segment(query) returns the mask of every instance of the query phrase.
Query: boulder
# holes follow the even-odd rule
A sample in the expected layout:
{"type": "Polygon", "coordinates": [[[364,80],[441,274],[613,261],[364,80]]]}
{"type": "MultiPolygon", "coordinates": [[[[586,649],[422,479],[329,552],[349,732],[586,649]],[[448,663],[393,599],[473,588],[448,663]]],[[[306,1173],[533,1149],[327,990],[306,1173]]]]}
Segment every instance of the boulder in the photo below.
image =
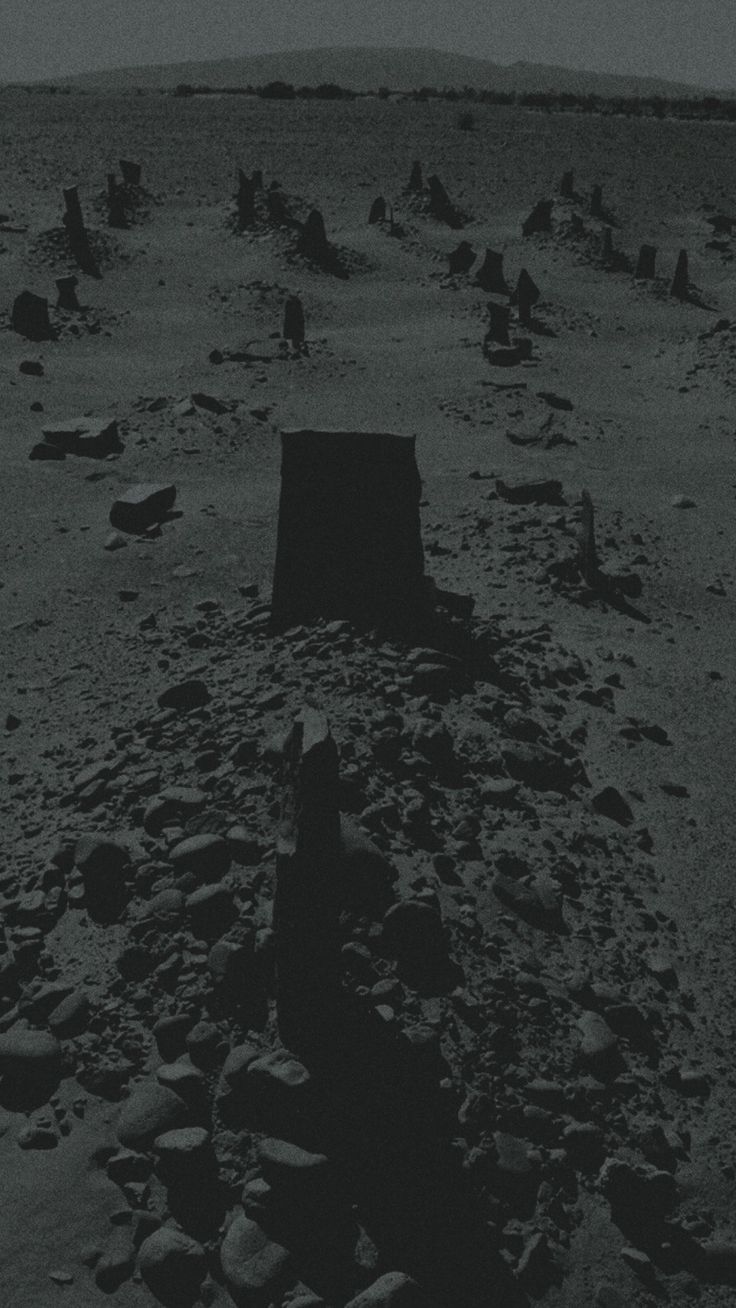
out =
{"type": "Polygon", "coordinates": [[[84,457],[103,458],[110,454],[119,452],[122,448],[116,421],[102,418],[80,417],[62,421],[48,422],[42,427],[44,442],[54,446],[65,453],[84,457]]]}
{"type": "Polygon", "coordinates": [[[231,862],[229,845],[225,838],[212,833],[201,833],[178,842],[169,856],[177,875],[191,874],[197,881],[204,882],[218,881],[228,872],[231,862]]]}
{"type": "Polygon", "coordinates": [[[55,1037],[45,1032],[32,1030],[17,1024],[0,1034],[0,1071],[4,1086],[10,1085],[15,1091],[31,1095],[54,1086],[59,1080],[62,1065],[60,1045],[55,1037]]]}
{"type": "Polygon", "coordinates": [[[178,712],[186,712],[202,707],[210,701],[210,695],[205,683],[198,679],[190,679],[169,687],[158,696],[158,705],[162,710],[172,709],[178,712]]]}
{"type": "Polygon", "coordinates": [[[220,1250],[220,1259],[223,1275],[228,1288],[237,1301],[246,1297],[248,1302],[257,1301],[271,1302],[279,1298],[289,1278],[290,1266],[290,1254],[285,1248],[271,1240],[259,1225],[241,1213],[236,1216],[225,1235],[220,1250]]]}
{"type": "Polygon", "coordinates": [[[132,1150],[146,1150],[158,1136],[187,1125],[190,1111],[184,1099],[174,1092],[155,1081],[146,1081],[135,1088],[121,1108],[116,1129],[117,1138],[122,1145],[132,1150]]]}
{"type": "Polygon", "coordinates": [[[138,1255],[138,1269],[145,1283],[157,1297],[172,1308],[181,1308],[194,1302],[199,1296],[199,1290],[207,1270],[206,1252],[200,1244],[176,1228],[166,1226],[152,1233],[141,1244],[138,1255]]]}
{"type": "Polygon", "coordinates": [[[163,521],[172,509],[176,498],[176,487],[172,484],[145,483],[133,486],[117,498],[111,508],[109,518],[111,525],[118,530],[133,534],[140,534],[150,527],[163,521]]]}
{"type": "Polygon", "coordinates": [[[38,341],[54,339],[54,332],[50,323],[47,300],[28,291],[23,291],[14,301],[11,316],[11,324],[12,330],[30,340],[38,341]]]}

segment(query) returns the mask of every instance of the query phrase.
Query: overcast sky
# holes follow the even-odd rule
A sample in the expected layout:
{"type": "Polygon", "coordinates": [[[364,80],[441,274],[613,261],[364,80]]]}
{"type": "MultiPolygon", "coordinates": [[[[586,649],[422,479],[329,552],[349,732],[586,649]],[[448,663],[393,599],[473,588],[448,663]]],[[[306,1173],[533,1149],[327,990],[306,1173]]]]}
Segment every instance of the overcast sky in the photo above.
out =
{"type": "Polygon", "coordinates": [[[435,47],[506,63],[522,60],[604,71],[652,75],[709,86],[736,86],[736,0],[0,0],[0,82],[42,79],[99,68],[213,58],[330,45],[394,45],[435,47]]]}

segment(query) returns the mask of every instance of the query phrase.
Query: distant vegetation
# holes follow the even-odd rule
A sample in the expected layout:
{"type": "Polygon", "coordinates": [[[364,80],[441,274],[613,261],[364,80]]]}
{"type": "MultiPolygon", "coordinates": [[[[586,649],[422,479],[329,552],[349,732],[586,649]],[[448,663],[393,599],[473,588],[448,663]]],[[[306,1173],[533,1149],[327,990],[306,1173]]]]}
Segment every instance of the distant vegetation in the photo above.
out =
{"type": "MultiPolygon", "coordinates": [[[[425,86],[409,92],[393,92],[384,87],[375,92],[357,92],[332,83],[297,87],[283,81],[272,81],[262,86],[218,87],[181,83],[174,88],[173,95],[181,97],[200,95],[248,95],[266,99],[292,100],[301,99],[344,101],[358,98],[401,99],[422,102],[433,100],[522,107],[543,112],[614,115],[638,117],[736,121],[736,99],[708,96],[701,98],[686,98],[605,96],[551,91],[521,93],[446,87],[441,89],[425,86]]],[[[471,111],[464,111],[457,120],[459,127],[469,131],[476,125],[471,111]]]]}

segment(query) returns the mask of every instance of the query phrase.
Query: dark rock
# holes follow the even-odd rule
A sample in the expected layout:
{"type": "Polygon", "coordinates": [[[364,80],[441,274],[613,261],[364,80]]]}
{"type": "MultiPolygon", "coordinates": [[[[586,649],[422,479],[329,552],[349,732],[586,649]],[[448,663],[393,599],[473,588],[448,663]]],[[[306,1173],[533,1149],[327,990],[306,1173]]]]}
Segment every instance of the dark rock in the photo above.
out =
{"type": "Polygon", "coordinates": [[[427,184],[429,191],[429,211],[431,215],[452,228],[459,228],[463,225],[461,216],[451,202],[447,193],[439,178],[435,175],[431,175],[427,180],[427,184]]]}
{"type": "Polygon", "coordinates": [[[603,1079],[609,1079],[622,1070],[623,1062],[618,1046],[618,1039],[607,1023],[598,1013],[586,1012],[578,1019],[576,1024],[580,1033],[580,1055],[584,1062],[590,1065],[596,1075],[603,1079]]]}
{"type": "Polygon", "coordinates": [[[23,360],[19,366],[19,370],[23,375],[40,376],[44,376],[44,371],[43,365],[38,361],[30,360],[23,360]]]}
{"type": "Polygon", "coordinates": [[[671,286],[670,292],[672,296],[681,300],[687,300],[690,290],[688,256],[687,251],[682,249],[679,254],[675,272],[671,286]]]}
{"type": "Polygon", "coordinates": [[[594,811],[625,827],[630,826],[634,820],[634,814],[626,801],[617,789],[612,786],[607,786],[600,791],[592,798],[591,803],[594,811]]]}
{"type": "Polygon", "coordinates": [[[15,299],[11,315],[11,324],[12,330],[28,339],[38,341],[54,339],[54,334],[49,317],[47,299],[38,296],[28,291],[24,291],[15,299]]]}
{"type": "Polygon", "coordinates": [[[260,1226],[241,1213],[236,1215],[223,1240],[220,1251],[220,1262],[226,1285],[238,1302],[245,1297],[250,1302],[272,1302],[281,1296],[290,1272],[290,1255],[287,1250],[270,1239],[260,1226]]]}
{"type": "Polygon", "coordinates": [[[51,1031],[56,1035],[62,1038],[69,1038],[80,1034],[86,1029],[90,1012],[90,1005],[89,996],[83,991],[75,991],[62,1000],[52,1011],[48,1018],[48,1024],[51,1031]]]}
{"type": "Polygon", "coordinates": [[[236,919],[238,915],[231,890],[222,882],[201,887],[186,898],[186,908],[194,935],[201,939],[210,940],[222,934],[236,919]]]}
{"type": "Polygon", "coordinates": [[[382,944],[387,953],[396,959],[400,966],[405,967],[413,972],[417,970],[431,974],[447,964],[447,941],[440,913],[432,906],[419,900],[405,900],[391,907],[383,918],[382,933],[382,944]]]}
{"type": "Polygon", "coordinates": [[[324,220],[320,212],[315,209],[310,212],[300,234],[297,244],[297,251],[319,265],[323,265],[329,261],[331,253],[331,248],[326,235],[324,220]]]}
{"type": "Polygon", "coordinates": [[[506,483],[501,479],[496,479],[495,488],[499,497],[511,503],[518,504],[539,504],[560,505],[565,503],[561,482],[553,479],[541,481],[530,481],[519,483],[513,486],[506,483]]]}
{"type": "Polygon", "coordinates": [[[504,295],[509,295],[509,288],[505,280],[503,268],[503,254],[487,248],[483,263],[478,270],[474,279],[476,284],[488,293],[504,295]]]}
{"type": "Polygon", "coordinates": [[[221,1062],[224,1055],[223,1041],[218,1028],[208,1021],[201,1021],[192,1028],[186,1038],[186,1046],[190,1057],[195,1066],[204,1070],[210,1070],[221,1062]]]}
{"type": "Polygon", "coordinates": [[[513,779],[529,786],[533,789],[551,790],[566,794],[577,784],[586,784],[587,778],[578,760],[571,760],[560,755],[548,747],[537,744],[516,743],[505,747],[502,751],[503,760],[508,772],[513,779]]]}
{"type": "Polygon", "coordinates": [[[548,232],[552,230],[552,211],[554,202],[550,200],[539,200],[536,205],[522,225],[522,233],[524,237],[543,232],[548,232]]]}
{"type": "Polygon", "coordinates": [[[676,1181],[670,1172],[645,1165],[634,1166],[620,1159],[612,1158],[605,1163],[599,1177],[600,1188],[609,1202],[613,1219],[627,1237],[639,1247],[647,1247],[648,1243],[661,1238],[662,1223],[678,1204],[678,1191],[676,1181]]]}
{"type": "Polygon", "coordinates": [[[171,850],[169,858],[178,877],[190,876],[197,882],[207,882],[220,881],[230,868],[231,863],[230,850],[226,838],[214,834],[205,832],[189,837],[180,842],[171,850]]]}
{"type": "Polygon", "coordinates": [[[368,221],[369,225],[374,225],[385,221],[386,217],[386,202],[384,196],[378,196],[372,203],[369,213],[368,221]]]}
{"type": "Polygon", "coordinates": [[[340,884],[342,897],[346,905],[361,913],[378,916],[385,912],[392,897],[392,887],[397,875],[393,867],[366,833],[348,815],[340,814],[340,855],[341,873],[340,884]]]}
{"type": "Polygon", "coordinates": [[[192,679],[173,685],[159,695],[157,701],[160,708],[165,710],[172,709],[178,712],[186,712],[205,706],[210,700],[210,695],[205,683],[197,679],[192,679]]]}
{"type": "Polygon", "coordinates": [[[157,1136],[188,1124],[189,1108],[179,1095],[154,1081],[147,1081],[136,1087],[121,1109],[116,1130],[117,1137],[120,1143],[130,1149],[145,1151],[157,1136]]]}
{"type": "Polygon", "coordinates": [[[64,451],[60,447],[44,442],[38,442],[33,446],[29,455],[29,459],[33,461],[63,461],[66,457],[64,451]]]}
{"type": "Polygon", "coordinates": [[[135,188],[140,186],[142,170],[142,166],[137,162],[121,158],[119,162],[124,184],[129,187],[135,188]]]}
{"type": "Polygon", "coordinates": [[[130,1228],[121,1226],[114,1229],[104,1247],[95,1267],[95,1281],[97,1286],[106,1293],[112,1293],[134,1274],[136,1259],[136,1250],[130,1228]]]}
{"type": "Polygon", "coordinates": [[[404,1273],[393,1271],[383,1275],[365,1290],[360,1293],[347,1304],[345,1308],[429,1308],[430,1300],[415,1281],[404,1273]]]}
{"type": "Polygon", "coordinates": [[[521,269],[516,287],[511,297],[511,304],[517,306],[520,323],[527,327],[531,326],[532,320],[532,308],[539,301],[541,293],[526,269],[521,269]]]}
{"type": "Polygon", "coordinates": [[[420,487],[414,439],[384,434],[290,430],[282,432],[281,492],[272,602],[272,624],[277,630],[310,622],[319,617],[353,619],[359,626],[391,621],[406,625],[426,608],[419,512],[420,487]]]}
{"type": "Polygon", "coordinates": [[[290,341],[294,349],[300,349],[305,343],[305,321],[304,312],[301,300],[296,296],[289,296],[285,302],[282,335],[286,340],[290,341]]]}
{"type": "Polygon", "coordinates": [[[159,1019],[153,1027],[153,1033],[160,1054],[167,1062],[171,1062],[185,1052],[185,1037],[194,1024],[193,1019],[187,1014],[182,1013],[166,1016],[159,1019]]]}
{"type": "Polygon", "coordinates": [[[54,445],[65,453],[83,457],[104,458],[113,453],[117,453],[122,449],[117,421],[90,417],[79,417],[64,421],[48,422],[43,426],[42,431],[45,443],[54,445]]]}
{"type": "MultiPolygon", "coordinates": [[[[158,836],[166,826],[182,822],[202,810],[208,798],[205,792],[195,788],[171,787],[158,794],[148,805],[144,813],[143,824],[145,830],[149,835],[158,836]]],[[[202,682],[189,682],[171,688],[158,698],[161,708],[180,708],[198,707],[209,701],[209,694],[202,682]]]]}
{"type": "Polygon", "coordinates": [[[640,249],[635,276],[638,279],[654,279],[656,274],[656,261],[657,247],[649,244],[643,244],[640,249]]]}
{"type": "Polygon", "coordinates": [[[448,255],[449,274],[461,274],[469,272],[477,256],[476,253],[467,241],[462,241],[458,247],[448,255]]]}
{"type": "Polygon", "coordinates": [[[15,1025],[0,1035],[0,1071],[4,1089],[11,1088],[13,1095],[22,1098],[27,1095],[31,1102],[43,1093],[50,1093],[58,1082],[62,1071],[61,1048],[56,1038],[45,1032],[31,1030],[19,1025],[15,1025]]]}
{"type": "Polygon", "coordinates": [[[510,346],[509,329],[510,307],[489,301],[488,307],[490,320],[484,341],[484,348],[493,343],[506,347],[510,346]]]}
{"type": "Polygon", "coordinates": [[[166,1132],[155,1138],[152,1148],[157,1158],[156,1171],[165,1185],[177,1188],[190,1188],[203,1183],[208,1174],[213,1171],[214,1159],[209,1131],[201,1127],[186,1127],[166,1132]]]}
{"type": "Polygon", "coordinates": [[[148,528],[165,520],[173,507],[176,497],[176,488],[171,484],[149,484],[133,486],[113,503],[109,517],[111,525],[117,529],[132,534],[140,534],[148,528]]]}
{"type": "Polygon", "coordinates": [[[81,307],[76,294],[76,288],[78,284],[78,278],[74,275],[68,275],[56,279],[56,284],[58,293],[57,304],[58,309],[68,312],[79,312],[81,307]]]}
{"type": "Polygon", "coordinates": [[[173,1227],[165,1226],[151,1234],[141,1244],[138,1255],[138,1270],[149,1289],[169,1308],[186,1308],[199,1298],[199,1292],[207,1270],[207,1256],[202,1246],[184,1233],[173,1227]]]}
{"type": "Polygon", "coordinates": [[[75,864],[81,874],[85,892],[85,902],[90,916],[99,921],[112,921],[119,917],[123,911],[127,900],[127,881],[130,870],[130,855],[128,849],[119,842],[97,833],[89,833],[80,837],[75,847],[75,864]]]}

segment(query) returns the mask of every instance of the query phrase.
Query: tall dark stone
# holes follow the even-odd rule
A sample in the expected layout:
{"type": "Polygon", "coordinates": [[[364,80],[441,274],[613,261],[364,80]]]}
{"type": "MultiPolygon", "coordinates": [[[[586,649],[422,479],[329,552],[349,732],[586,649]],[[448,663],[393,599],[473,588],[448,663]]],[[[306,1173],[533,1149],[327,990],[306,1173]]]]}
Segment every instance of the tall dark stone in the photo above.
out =
{"type": "Polygon", "coordinates": [[[305,339],[305,321],[302,303],[297,296],[289,296],[285,302],[282,335],[286,340],[290,341],[294,349],[299,349],[303,346],[305,339]]]}
{"type": "Polygon", "coordinates": [[[428,178],[429,198],[429,211],[431,215],[455,229],[463,225],[457,210],[453,206],[441,181],[435,174],[428,178]]]}
{"type": "Polygon", "coordinates": [[[671,295],[682,300],[687,299],[689,294],[689,272],[688,255],[686,250],[682,249],[679,254],[675,272],[671,288],[671,295]]]}
{"type": "Polygon", "coordinates": [[[140,187],[142,169],[140,164],[126,159],[120,159],[119,162],[124,184],[129,186],[140,187]]]}
{"type": "Polygon", "coordinates": [[[548,232],[552,230],[552,218],[553,200],[539,200],[521,227],[524,238],[525,237],[542,232],[548,232]]]}
{"type": "Polygon", "coordinates": [[[592,188],[590,203],[590,215],[595,218],[603,219],[604,215],[602,196],[602,188],[599,184],[592,188]]]}
{"type": "Polygon", "coordinates": [[[504,346],[510,346],[509,331],[510,307],[491,301],[488,305],[490,320],[485,339],[486,343],[495,343],[504,346]]]}
{"type": "Polygon", "coordinates": [[[269,223],[274,226],[286,226],[289,220],[289,215],[285,196],[278,186],[271,186],[266,194],[266,200],[269,223]]]}
{"type": "Polygon", "coordinates": [[[532,321],[532,310],[534,306],[540,299],[540,291],[526,269],[521,269],[515,290],[511,298],[511,303],[517,307],[519,320],[522,325],[529,327],[532,321]]]}
{"type": "Polygon", "coordinates": [[[488,293],[501,294],[509,294],[509,288],[505,280],[503,268],[503,254],[487,249],[483,263],[477,272],[474,280],[476,284],[488,293]]]}
{"type": "Polygon", "coordinates": [[[13,331],[30,340],[39,341],[53,339],[54,333],[49,319],[48,302],[46,298],[40,297],[28,291],[24,291],[15,298],[11,315],[11,326],[13,331]]]}
{"type": "Polygon", "coordinates": [[[643,244],[640,249],[636,271],[635,275],[637,279],[654,279],[656,275],[656,263],[657,247],[650,244],[643,244]]]}
{"type": "Polygon", "coordinates": [[[305,708],[297,715],[284,747],[281,810],[277,845],[276,880],[273,914],[277,991],[277,1015],[279,1034],[285,1046],[295,1053],[308,1055],[317,1053],[334,1040],[340,993],[339,884],[340,855],[339,776],[337,749],[325,718],[313,708],[305,708]]]}
{"type": "Polygon", "coordinates": [[[450,274],[460,274],[469,272],[476,258],[476,253],[467,241],[462,241],[458,247],[448,255],[449,270],[450,274]]]}
{"type": "Polygon", "coordinates": [[[386,217],[386,202],[384,196],[378,196],[373,202],[370,209],[368,220],[369,225],[374,225],[385,221],[386,217]]]}
{"type": "Polygon", "coordinates": [[[419,507],[421,485],[415,458],[415,438],[366,432],[287,430],[282,432],[281,490],[272,600],[272,627],[278,631],[323,617],[349,619],[361,626],[410,626],[425,617],[427,602],[419,507]]]}
{"type": "Polygon", "coordinates": [[[589,493],[585,488],[581,495],[582,505],[581,524],[578,542],[578,570],[583,580],[588,584],[592,586],[596,584],[600,573],[595,540],[594,513],[593,503],[589,493]]]}
{"type": "Polygon", "coordinates": [[[424,188],[422,169],[420,161],[415,161],[412,166],[407,188],[409,192],[417,194],[421,193],[424,188]]]}
{"type": "Polygon", "coordinates": [[[76,288],[78,284],[78,278],[72,274],[56,279],[56,284],[58,293],[57,304],[57,308],[69,312],[78,312],[81,308],[76,293],[76,288]]]}
{"type": "Polygon", "coordinates": [[[574,199],[574,174],[572,170],[568,170],[563,174],[560,185],[560,195],[566,199],[574,199]]]}
{"type": "Polygon", "coordinates": [[[610,263],[614,259],[613,236],[612,227],[606,226],[603,231],[601,238],[601,259],[604,264],[610,263]]]}
{"type": "Polygon", "coordinates": [[[254,227],[256,220],[255,195],[255,189],[252,179],[239,169],[239,181],[237,197],[238,227],[240,231],[254,227]]]}
{"type": "Polygon", "coordinates": [[[323,217],[319,211],[315,209],[310,212],[303,226],[297,245],[299,253],[319,264],[323,264],[328,260],[330,252],[330,246],[327,239],[323,217]]]}
{"type": "Polygon", "coordinates": [[[263,173],[261,169],[254,169],[251,179],[251,183],[255,191],[262,191],[264,187],[263,177],[263,173]]]}
{"type": "Polygon", "coordinates": [[[118,184],[114,172],[107,175],[107,203],[108,225],[114,228],[123,229],[128,227],[124,192],[118,184]]]}
{"type": "Polygon", "coordinates": [[[84,271],[93,276],[99,277],[99,270],[91,250],[76,186],[64,189],[63,193],[65,206],[63,222],[66,229],[72,254],[78,266],[84,271]]]}

